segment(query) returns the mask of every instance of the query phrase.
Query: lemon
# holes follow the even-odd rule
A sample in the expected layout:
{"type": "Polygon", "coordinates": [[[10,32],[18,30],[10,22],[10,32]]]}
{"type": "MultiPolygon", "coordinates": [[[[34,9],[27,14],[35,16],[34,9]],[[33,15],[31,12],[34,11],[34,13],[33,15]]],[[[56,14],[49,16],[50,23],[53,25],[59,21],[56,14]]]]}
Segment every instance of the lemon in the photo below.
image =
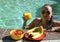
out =
{"type": "Polygon", "coordinates": [[[32,14],[30,13],[24,13],[23,15],[26,20],[28,20],[32,18],[32,14]]]}

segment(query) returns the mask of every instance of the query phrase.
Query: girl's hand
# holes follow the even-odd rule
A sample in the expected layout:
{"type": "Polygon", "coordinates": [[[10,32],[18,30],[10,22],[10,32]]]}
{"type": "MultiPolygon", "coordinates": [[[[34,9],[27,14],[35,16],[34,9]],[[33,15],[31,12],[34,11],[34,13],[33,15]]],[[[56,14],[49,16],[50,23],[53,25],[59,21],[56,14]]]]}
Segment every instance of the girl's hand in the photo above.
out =
{"type": "Polygon", "coordinates": [[[23,18],[24,22],[27,22],[27,20],[24,16],[23,18]]]}

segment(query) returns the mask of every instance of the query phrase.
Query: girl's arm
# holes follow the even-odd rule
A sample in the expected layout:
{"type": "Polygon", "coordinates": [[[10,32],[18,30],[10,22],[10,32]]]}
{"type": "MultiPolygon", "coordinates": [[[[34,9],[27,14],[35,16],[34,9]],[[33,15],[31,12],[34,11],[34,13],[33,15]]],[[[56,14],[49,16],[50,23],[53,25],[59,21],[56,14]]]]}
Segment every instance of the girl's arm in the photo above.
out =
{"type": "Polygon", "coordinates": [[[53,27],[59,27],[60,25],[60,21],[58,21],[54,20],[53,23],[53,27]]]}
{"type": "Polygon", "coordinates": [[[28,29],[31,28],[32,28],[36,25],[35,24],[36,19],[35,19],[28,25],[28,29]]]}
{"type": "Polygon", "coordinates": [[[60,33],[60,21],[58,21],[54,20],[53,23],[52,31],[59,31],[60,33]]]}

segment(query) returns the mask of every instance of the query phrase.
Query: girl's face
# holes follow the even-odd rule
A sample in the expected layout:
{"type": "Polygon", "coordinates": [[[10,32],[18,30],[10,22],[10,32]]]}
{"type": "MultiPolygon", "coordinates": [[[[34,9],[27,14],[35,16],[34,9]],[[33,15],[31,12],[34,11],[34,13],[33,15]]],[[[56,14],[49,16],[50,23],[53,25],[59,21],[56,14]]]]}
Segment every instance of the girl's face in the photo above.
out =
{"type": "Polygon", "coordinates": [[[49,21],[52,15],[52,8],[49,6],[45,6],[44,8],[43,6],[42,14],[42,18],[45,20],[49,21]]]}

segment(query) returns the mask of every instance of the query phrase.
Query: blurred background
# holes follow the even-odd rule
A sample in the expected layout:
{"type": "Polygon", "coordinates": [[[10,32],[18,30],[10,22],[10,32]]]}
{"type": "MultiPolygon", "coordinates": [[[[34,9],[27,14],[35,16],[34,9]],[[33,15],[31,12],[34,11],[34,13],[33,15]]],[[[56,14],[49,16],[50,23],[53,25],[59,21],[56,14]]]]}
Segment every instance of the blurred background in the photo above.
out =
{"type": "Polygon", "coordinates": [[[27,12],[31,13],[32,15],[32,17],[29,21],[28,19],[27,25],[30,24],[31,20],[32,22],[34,18],[41,17],[41,10],[43,5],[48,4],[52,5],[54,11],[53,14],[53,19],[58,20],[60,21],[59,17],[60,19],[60,0],[0,0],[0,28],[13,29],[22,29],[23,21],[24,23],[22,16],[23,18],[23,14],[27,12]]]}

